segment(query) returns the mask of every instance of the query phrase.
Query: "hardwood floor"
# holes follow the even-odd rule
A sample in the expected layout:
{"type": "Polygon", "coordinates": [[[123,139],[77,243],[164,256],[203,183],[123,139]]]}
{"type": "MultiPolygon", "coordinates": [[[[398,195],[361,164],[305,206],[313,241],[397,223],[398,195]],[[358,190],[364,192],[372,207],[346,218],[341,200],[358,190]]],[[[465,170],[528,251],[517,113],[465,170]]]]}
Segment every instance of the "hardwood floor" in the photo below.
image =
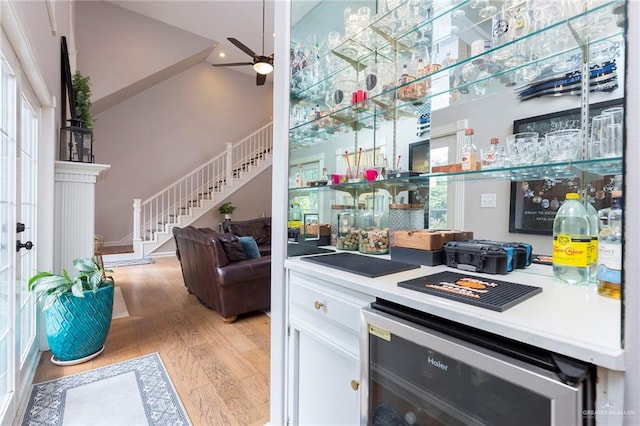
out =
{"type": "Polygon", "coordinates": [[[34,382],[39,382],[77,373],[156,352],[160,355],[193,425],[264,425],[269,421],[270,319],[264,312],[241,316],[234,324],[224,324],[219,314],[201,305],[194,296],[188,293],[183,283],[179,262],[173,257],[156,259],[156,264],[113,268],[112,276],[122,291],[130,316],[113,320],[103,353],[93,360],[76,366],[60,367],[50,363],[50,352],[43,353],[34,382]]]}

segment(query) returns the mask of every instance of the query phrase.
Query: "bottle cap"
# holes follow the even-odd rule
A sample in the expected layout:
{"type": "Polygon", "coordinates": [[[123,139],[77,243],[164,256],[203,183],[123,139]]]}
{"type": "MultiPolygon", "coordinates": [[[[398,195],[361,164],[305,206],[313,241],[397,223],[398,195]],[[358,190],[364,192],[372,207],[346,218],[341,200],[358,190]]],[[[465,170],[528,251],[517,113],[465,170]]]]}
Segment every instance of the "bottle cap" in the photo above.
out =
{"type": "Polygon", "coordinates": [[[466,129],[465,130],[465,135],[473,135],[474,133],[474,129],[472,128],[468,128],[466,129]]]}
{"type": "Polygon", "coordinates": [[[499,139],[497,138],[491,138],[490,143],[493,144],[497,144],[499,143],[499,139]]]}
{"type": "Polygon", "coordinates": [[[579,200],[580,198],[579,194],[575,193],[567,193],[566,195],[566,199],[569,200],[579,200]]]}

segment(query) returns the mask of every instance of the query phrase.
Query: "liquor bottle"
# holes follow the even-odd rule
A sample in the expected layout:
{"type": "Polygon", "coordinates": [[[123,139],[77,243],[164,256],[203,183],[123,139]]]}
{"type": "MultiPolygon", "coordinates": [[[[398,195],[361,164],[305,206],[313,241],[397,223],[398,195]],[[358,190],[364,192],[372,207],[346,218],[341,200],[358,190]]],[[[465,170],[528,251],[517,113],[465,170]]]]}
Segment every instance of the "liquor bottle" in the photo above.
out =
{"type": "Polygon", "coordinates": [[[621,191],[612,191],[612,204],[609,210],[607,225],[599,232],[598,247],[598,268],[597,272],[598,284],[598,294],[611,298],[620,299],[621,295],[622,246],[622,241],[623,237],[622,230],[623,213],[622,206],[622,195],[621,191]]]}
{"type": "Polygon", "coordinates": [[[581,203],[579,193],[567,193],[565,201],[556,214],[553,226],[553,247],[552,264],[554,276],[562,282],[575,285],[589,284],[589,251],[591,243],[590,227],[590,221],[586,210],[581,203]]]}
{"type": "Polygon", "coordinates": [[[497,158],[497,150],[499,142],[499,139],[494,137],[490,141],[490,146],[488,150],[484,154],[482,160],[482,167],[488,169],[493,168],[497,158]]]}
{"type": "Polygon", "coordinates": [[[465,129],[465,134],[463,142],[461,155],[462,171],[477,170],[477,148],[473,141],[474,133],[474,129],[470,128],[465,129]]]}
{"type": "Polygon", "coordinates": [[[321,182],[326,182],[326,184],[330,184],[330,179],[328,174],[327,173],[327,168],[325,167],[323,167],[322,172],[320,179],[321,182]]]}
{"type": "Polygon", "coordinates": [[[304,186],[304,182],[302,172],[302,166],[303,165],[299,164],[297,166],[297,171],[295,177],[295,181],[296,187],[302,187],[304,186]]]}

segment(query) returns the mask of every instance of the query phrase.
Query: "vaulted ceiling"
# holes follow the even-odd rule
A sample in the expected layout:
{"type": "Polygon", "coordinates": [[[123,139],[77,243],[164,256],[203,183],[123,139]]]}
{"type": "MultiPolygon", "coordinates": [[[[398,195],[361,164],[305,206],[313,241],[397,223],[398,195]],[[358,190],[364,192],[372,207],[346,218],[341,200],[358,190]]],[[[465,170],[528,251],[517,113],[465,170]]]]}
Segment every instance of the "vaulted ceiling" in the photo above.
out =
{"type": "MultiPolygon", "coordinates": [[[[108,2],[118,6],[211,40],[219,44],[208,57],[206,61],[213,64],[233,62],[250,62],[251,58],[228,41],[227,37],[236,38],[257,53],[262,54],[263,0],[257,0],[190,0],[186,1],[166,0],[143,1],[135,0],[116,0],[108,2]],[[225,57],[221,58],[219,53],[224,53],[225,57]]],[[[273,52],[274,17],[274,0],[264,0],[264,52],[267,56],[273,52]]],[[[233,70],[250,74],[255,74],[250,66],[233,67],[233,70]]]]}

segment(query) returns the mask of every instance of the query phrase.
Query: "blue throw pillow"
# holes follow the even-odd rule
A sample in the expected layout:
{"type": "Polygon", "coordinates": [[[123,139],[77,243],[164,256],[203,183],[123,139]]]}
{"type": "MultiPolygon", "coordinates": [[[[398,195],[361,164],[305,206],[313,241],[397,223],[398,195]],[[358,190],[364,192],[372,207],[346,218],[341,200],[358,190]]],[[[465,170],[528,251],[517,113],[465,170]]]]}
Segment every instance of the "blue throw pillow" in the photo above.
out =
{"type": "Polygon", "coordinates": [[[238,239],[241,243],[244,250],[245,254],[249,259],[253,258],[257,258],[261,257],[259,249],[255,239],[251,236],[244,236],[242,237],[238,237],[238,239]]]}

